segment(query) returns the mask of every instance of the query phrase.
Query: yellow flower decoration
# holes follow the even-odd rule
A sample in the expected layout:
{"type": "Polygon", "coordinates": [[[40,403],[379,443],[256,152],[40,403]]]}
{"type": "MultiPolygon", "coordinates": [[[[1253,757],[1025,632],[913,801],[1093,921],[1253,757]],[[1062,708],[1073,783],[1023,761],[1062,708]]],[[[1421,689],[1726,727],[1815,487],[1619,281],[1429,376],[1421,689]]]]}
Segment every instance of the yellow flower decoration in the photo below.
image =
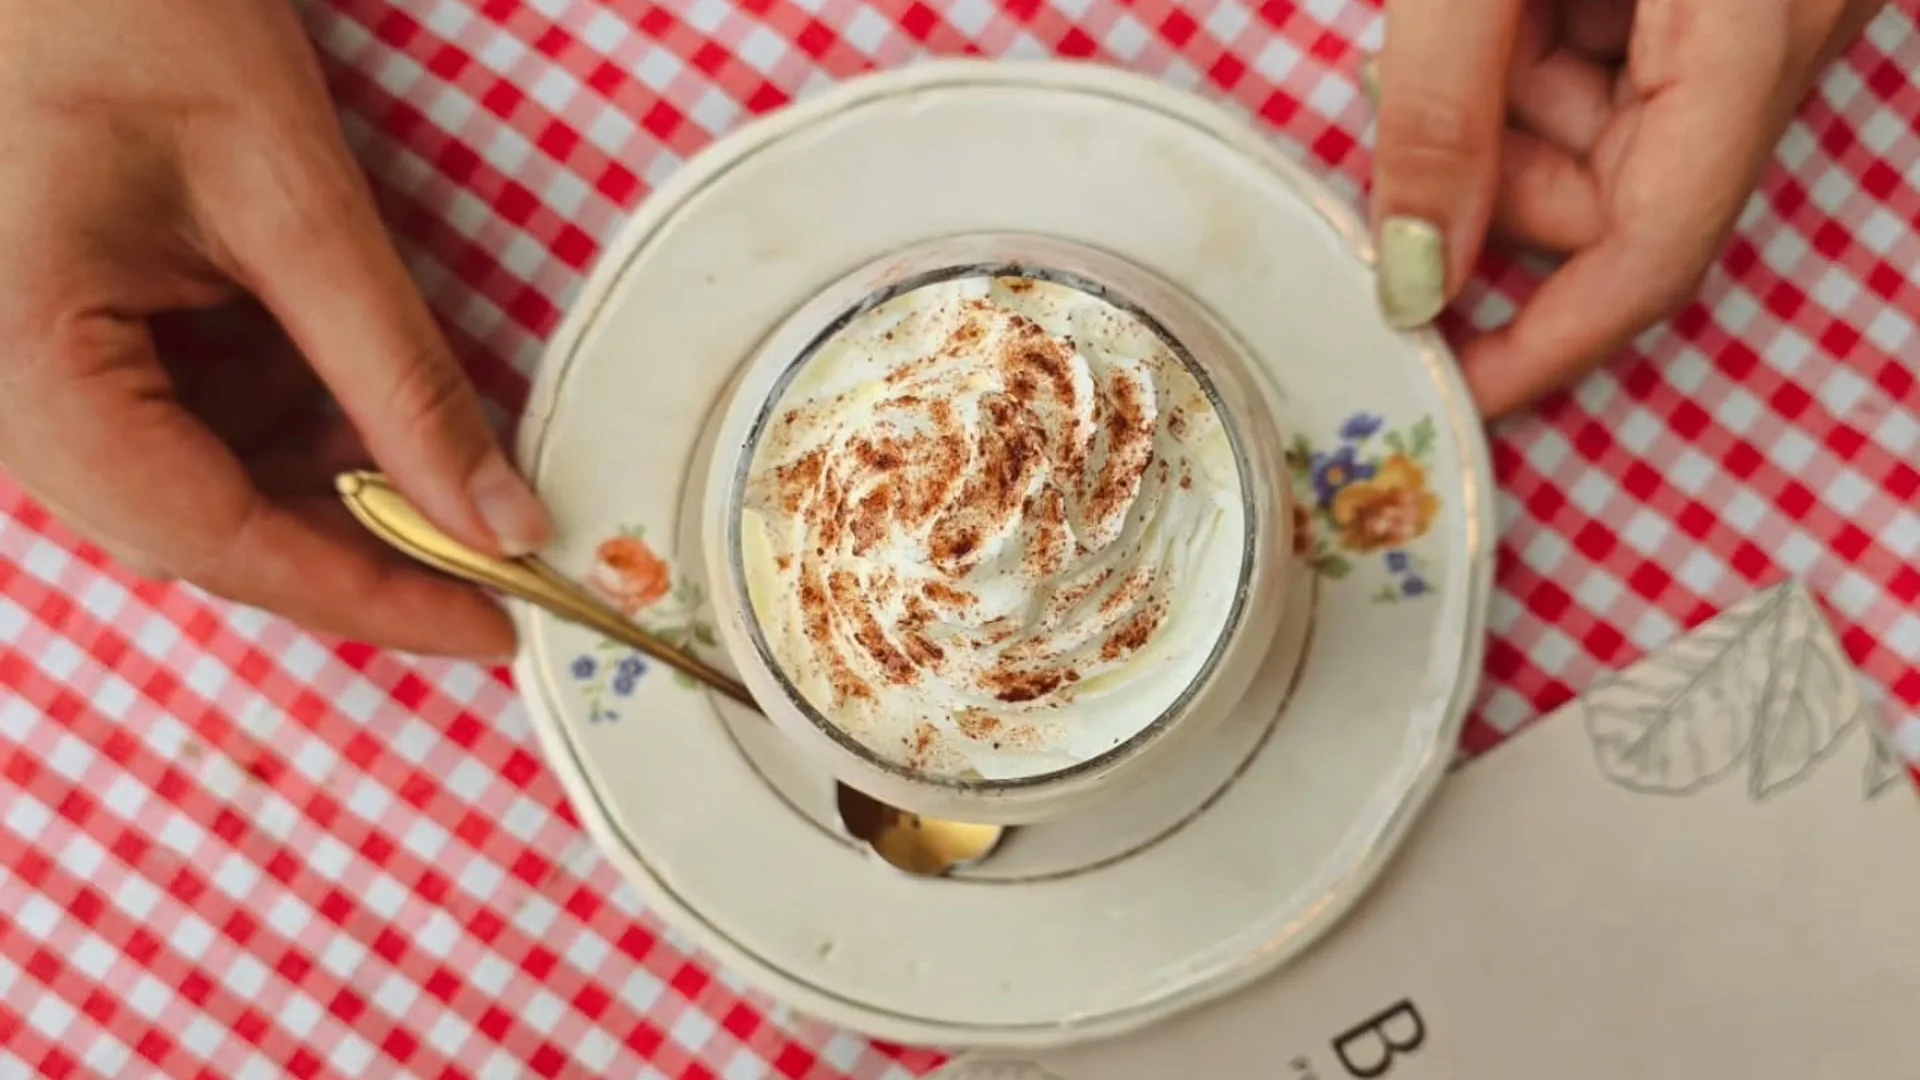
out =
{"type": "Polygon", "coordinates": [[[1361,554],[1402,547],[1426,533],[1439,513],[1440,499],[1428,489],[1425,472],[1419,464],[1406,454],[1394,454],[1385,460],[1372,478],[1352,483],[1337,493],[1331,508],[1331,517],[1340,530],[1340,547],[1361,554]]]}

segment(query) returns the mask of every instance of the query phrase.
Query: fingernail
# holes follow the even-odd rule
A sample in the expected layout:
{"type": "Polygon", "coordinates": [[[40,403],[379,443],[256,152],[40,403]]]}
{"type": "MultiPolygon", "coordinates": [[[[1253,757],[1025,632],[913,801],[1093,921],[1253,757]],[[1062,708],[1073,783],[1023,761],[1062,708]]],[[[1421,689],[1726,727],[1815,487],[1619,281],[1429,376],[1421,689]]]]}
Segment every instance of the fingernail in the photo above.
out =
{"type": "Polygon", "coordinates": [[[544,545],[551,532],[550,520],[545,509],[526,483],[501,454],[491,454],[470,479],[469,492],[483,520],[499,544],[502,554],[513,557],[531,554],[544,545]]]}
{"type": "Polygon", "coordinates": [[[1377,56],[1370,55],[1362,63],[1359,70],[1359,78],[1363,92],[1371,104],[1377,107],[1380,99],[1379,62],[1377,56]]]}
{"type": "Polygon", "coordinates": [[[1377,278],[1378,298],[1385,318],[1395,329],[1408,330],[1424,326],[1435,318],[1445,306],[1445,273],[1444,240],[1440,230],[1430,222],[1407,216],[1395,216],[1385,220],[1380,230],[1377,278]]]}

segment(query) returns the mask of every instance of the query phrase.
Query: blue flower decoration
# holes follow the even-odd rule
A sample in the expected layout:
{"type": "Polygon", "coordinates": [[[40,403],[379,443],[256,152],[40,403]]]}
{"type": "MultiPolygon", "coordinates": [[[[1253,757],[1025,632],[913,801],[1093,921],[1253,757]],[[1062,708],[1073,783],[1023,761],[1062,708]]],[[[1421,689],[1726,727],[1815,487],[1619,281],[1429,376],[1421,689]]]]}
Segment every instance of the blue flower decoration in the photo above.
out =
{"type": "Polygon", "coordinates": [[[638,679],[646,670],[646,663],[638,654],[630,654],[621,660],[617,669],[617,675],[631,679],[638,679]]]}
{"type": "Polygon", "coordinates": [[[1417,576],[1408,576],[1401,582],[1401,591],[1403,595],[1410,598],[1424,595],[1430,591],[1428,584],[1421,578],[1417,576]]]}
{"type": "Polygon", "coordinates": [[[1375,465],[1357,460],[1355,446],[1348,444],[1329,454],[1317,452],[1312,459],[1312,481],[1321,507],[1330,506],[1337,494],[1355,481],[1370,479],[1375,473],[1375,465]]]}
{"type": "Polygon", "coordinates": [[[590,656],[582,656],[575,658],[571,666],[571,672],[574,678],[581,680],[589,679],[594,675],[597,669],[596,661],[590,656]]]}
{"type": "Polygon", "coordinates": [[[1384,424],[1384,418],[1378,414],[1357,413],[1348,419],[1339,431],[1341,439],[1351,442],[1361,442],[1378,432],[1384,424]]]}
{"type": "Polygon", "coordinates": [[[634,677],[623,672],[615,677],[612,683],[612,689],[615,694],[621,697],[631,696],[635,688],[636,682],[634,677]]]}
{"type": "Polygon", "coordinates": [[[1411,560],[1405,551],[1389,551],[1384,558],[1389,571],[1396,574],[1406,573],[1410,568],[1411,560]]]}

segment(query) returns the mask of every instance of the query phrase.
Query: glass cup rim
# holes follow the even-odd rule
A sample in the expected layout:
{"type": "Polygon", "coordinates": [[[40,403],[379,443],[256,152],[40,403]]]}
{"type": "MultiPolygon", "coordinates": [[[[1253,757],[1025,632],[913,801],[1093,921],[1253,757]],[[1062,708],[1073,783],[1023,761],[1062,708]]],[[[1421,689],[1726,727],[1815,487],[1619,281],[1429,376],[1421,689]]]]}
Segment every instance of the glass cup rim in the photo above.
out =
{"type": "MultiPolygon", "coordinates": [[[[1244,624],[1257,555],[1259,520],[1255,463],[1237,417],[1205,367],[1159,317],[1121,290],[1083,272],[1055,265],[1044,259],[999,258],[957,263],[912,273],[872,289],[831,317],[783,365],[752,414],[727,489],[725,536],[728,573],[745,615],[744,628],[759,663],[772,678],[787,701],[811,726],[864,763],[902,781],[958,793],[991,794],[1032,790],[1099,773],[1136,755],[1176,726],[1215,675],[1244,624]],[[999,779],[936,776],[886,759],[823,714],[795,685],[769,645],[746,578],[742,540],[743,496],[762,440],[789,386],[815,355],[860,316],[889,301],[926,287],[961,278],[1020,277],[1061,285],[1100,299],[1140,321],[1175,357],[1199,385],[1220,420],[1233,455],[1243,511],[1240,563],[1229,613],[1200,668],[1175,697],[1150,722],[1113,747],[1068,766],[1033,775],[999,779]]],[[[1051,247],[1078,249],[1078,253],[1121,263],[1137,274],[1150,273],[1118,255],[1050,237],[1032,237],[1051,247]]],[[[951,237],[915,246],[920,251],[946,243],[986,239],[1018,242],[1018,233],[951,237]]]]}

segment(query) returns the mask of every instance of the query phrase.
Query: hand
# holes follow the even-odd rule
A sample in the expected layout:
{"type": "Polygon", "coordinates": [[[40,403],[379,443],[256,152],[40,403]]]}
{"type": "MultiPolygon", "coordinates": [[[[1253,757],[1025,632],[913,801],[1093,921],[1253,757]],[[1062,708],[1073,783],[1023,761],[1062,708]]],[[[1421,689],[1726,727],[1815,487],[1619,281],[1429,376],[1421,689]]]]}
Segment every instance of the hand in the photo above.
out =
{"type": "Polygon", "coordinates": [[[1401,328],[1426,324],[1463,288],[1490,232],[1522,247],[1568,257],[1507,326],[1464,344],[1461,360],[1476,401],[1491,418],[1509,413],[1601,362],[1689,301],[1726,242],[1777,141],[1819,72],[1883,5],[1878,0],[1388,0],[1386,44],[1378,63],[1379,117],[1374,179],[1382,309],[1401,328]]]}
{"type": "Polygon", "coordinates": [[[184,578],[222,596],[276,611],[319,630],[413,651],[499,657],[513,648],[512,625],[485,596],[385,553],[345,515],[331,489],[332,473],[370,456],[444,529],[485,550],[525,553],[545,540],[547,516],[493,439],[479,403],[387,239],[333,117],[318,66],[291,5],[281,0],[63,0],[0,6],[0,95],[11,108],[0,159],[0,466],[71,525],[141,572],[184,578]],[[329,416],[323,384],[345,416],[329,416]]]}

